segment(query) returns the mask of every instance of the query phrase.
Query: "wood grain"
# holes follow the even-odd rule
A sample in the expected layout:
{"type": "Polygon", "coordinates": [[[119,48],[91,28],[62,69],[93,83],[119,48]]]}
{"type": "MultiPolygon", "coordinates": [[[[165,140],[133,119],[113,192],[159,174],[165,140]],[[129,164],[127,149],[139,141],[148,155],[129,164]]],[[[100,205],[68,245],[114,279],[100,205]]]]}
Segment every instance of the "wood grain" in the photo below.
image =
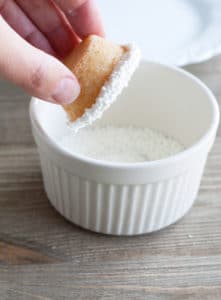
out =
{"type": "MultiPolygon", "coordinates": [[[[152,300],[165,299],[208,299],[216,300],[221,299],[221,146],[221,130],[209,158],[203,178],[199,195],[196,204],[187,216],[178,223],[160,232],[154,234],[135,237],[110,237],[89,232],[74,226],[58,215],[50,205],[44,192],[37,151],[32,138],[28,116],[29,97],[7,82],[0,80],[0,300],[30,300],[97,299],[148,299],[152,300]]],[[[221,76],[221,56],[202,64],[190,66],[186,69],[201,78],[214,92],[220,102],[221,90],[220,80],[221,76]]]]}

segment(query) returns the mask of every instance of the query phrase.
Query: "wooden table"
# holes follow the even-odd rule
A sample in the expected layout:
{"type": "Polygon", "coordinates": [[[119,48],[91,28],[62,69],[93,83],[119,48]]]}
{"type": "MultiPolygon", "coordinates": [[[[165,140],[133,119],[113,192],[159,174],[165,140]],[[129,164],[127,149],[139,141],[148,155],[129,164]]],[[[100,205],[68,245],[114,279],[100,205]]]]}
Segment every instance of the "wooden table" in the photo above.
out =
{"type": "MultiPolygon", "coordinates": [[[[6,82],[0,80],[0,300],[8,300],[85,299],[207,299],[215,300],[221,299],[221,131],[208,161],[197,202],[190,213],[177,224],[155,234],[133,237],[113,237],[92,233],[81,229],[65,221],[50,205],[43,189],[42,180],[38,157],[31,133],[28,112],[29,98],[17,88],[6,82]]],[[[201,78],[214,92],[218,98],[221,94],[221,56],[205,63],[186,68],[201,78]]]]}

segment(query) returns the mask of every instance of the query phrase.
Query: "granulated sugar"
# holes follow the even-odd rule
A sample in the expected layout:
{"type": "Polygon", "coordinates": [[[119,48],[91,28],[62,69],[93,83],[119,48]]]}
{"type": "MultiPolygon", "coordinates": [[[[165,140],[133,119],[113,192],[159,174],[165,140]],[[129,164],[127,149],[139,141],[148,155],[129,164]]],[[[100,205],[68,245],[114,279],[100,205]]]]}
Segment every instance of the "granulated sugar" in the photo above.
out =
{"type": "Polygon", "coordinates": [[[63,138],[61,142],[63,147],[70,152],[82,155],[99,160],[117,162],[123,162],[128,163],[158,160],[178,153],[184,150],[184,147],[178,142],[172,138],[168,137],[157,131],[149,128],[125,127],[119,127],[109,126],[103,127],[94,126],[82,129],[75,135],[71,134],[63,138]]]}

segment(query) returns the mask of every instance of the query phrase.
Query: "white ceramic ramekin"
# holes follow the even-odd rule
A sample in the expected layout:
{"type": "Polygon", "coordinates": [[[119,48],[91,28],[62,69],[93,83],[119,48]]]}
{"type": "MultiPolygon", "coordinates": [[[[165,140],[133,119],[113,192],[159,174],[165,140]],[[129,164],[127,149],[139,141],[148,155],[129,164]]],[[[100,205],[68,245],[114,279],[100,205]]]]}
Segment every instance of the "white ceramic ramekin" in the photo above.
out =
{"type": "Polygon", "coordinates": [[[131,164],[103,162],[73,154],[63,149],[59,143],[62,136],[68,132],[65,115],[61,107],[44,102],[37,99],[32,99],[30,109],[33,132],[39,151],[45,188],[47,195],[55,209],[72,222],[82,227],[98,232],[117,235],[133,235],[146,233],[158,230],[167,226],[181,218],[191,207],[197,195],[201,178],[207,157],[214,141],[219,121],[219,111],[217,103],[214,97],[207,87],[195,77],[180,69],[149,62],[143,62],[127,88],[98,123],[102,124],[131,125],[155,128],[175,138],[185,145],[186,150],[174,156],[157,161],[131,164]]]}

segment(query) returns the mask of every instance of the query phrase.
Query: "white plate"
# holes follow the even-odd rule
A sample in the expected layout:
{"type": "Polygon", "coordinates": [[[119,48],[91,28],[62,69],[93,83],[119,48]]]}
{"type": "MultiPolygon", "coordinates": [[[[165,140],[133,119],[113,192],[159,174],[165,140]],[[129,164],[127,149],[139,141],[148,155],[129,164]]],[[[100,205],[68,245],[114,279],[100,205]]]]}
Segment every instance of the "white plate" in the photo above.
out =
{"type": "Polygon", "coordinates": [[[221,0],[124,0],[98,0],[106,28],[107,37],[115,41],[122,43],[135,42],[141,47],[144,58],[168,64],[181,65],[203,61],[210,58],[215,55],[221,53],[221,0]]]}

